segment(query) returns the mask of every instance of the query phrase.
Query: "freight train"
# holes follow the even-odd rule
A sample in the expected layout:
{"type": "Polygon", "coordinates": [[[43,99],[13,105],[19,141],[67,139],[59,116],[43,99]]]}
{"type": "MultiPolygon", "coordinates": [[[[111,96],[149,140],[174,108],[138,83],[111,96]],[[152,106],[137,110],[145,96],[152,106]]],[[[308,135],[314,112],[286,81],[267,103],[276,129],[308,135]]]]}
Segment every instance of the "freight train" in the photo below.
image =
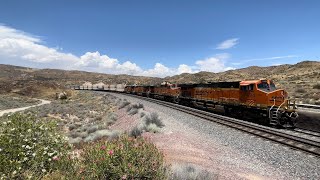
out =
{"type": "Polygon", "coordinates": [[[296,120],[298,117],[297,108],[294,101],[290,100],[288,97],[288,93],[283,89],[277,89],[274,83],[270,80],[252,80],[248,81],[222,82],[214,82],[203,84],[171,84],[166,82],[159,85],[109,85],[92,88],[96,90],[116,91],[130,94],[134,94],[151,98],[154,98],[189,106],[210,110],[214,109],[218,106],[223,107],[225,114],[239,118],[244,117],[248,117],[257,122],[273,126],[291,128],[295,126],[296,120]]]}

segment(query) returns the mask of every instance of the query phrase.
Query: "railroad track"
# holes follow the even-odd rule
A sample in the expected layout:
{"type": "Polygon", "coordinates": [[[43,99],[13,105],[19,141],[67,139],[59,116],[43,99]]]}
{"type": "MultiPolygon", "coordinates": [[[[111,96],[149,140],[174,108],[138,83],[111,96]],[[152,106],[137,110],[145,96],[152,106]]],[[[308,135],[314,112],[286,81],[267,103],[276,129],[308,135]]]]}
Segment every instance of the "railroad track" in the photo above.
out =
{"type": "Polygon", "coordinates": [[[297,107],[305,108],[312,109],[319,109],[320,111],[320,106],[319,105],[305,104],[296,104],[297,107]]]}
{"type": "Polygon", "coordinates": [[[155,99],[148,98],[130,94],[124,94],[126,95],[138,98],[164,106],[198,117],[230,127],[251,134],[280,144],[285,145],[290,147],[310,154],[314,156],[320,157],[320,142],[313,140],[286,133],[281,132],[276,129],[270,128],[236,119],[216,114],[197,109],[192,108],[185,106],[180,105],[155,99]]]}
{"type": "Polygon", "coordinates": [[[320,140],[320,133],[318,132],[307,130],[303,129],[299,129],[297,128],[295,129],[294,130],[294,131],[299,133],[308,135],[319,138],[319,142],[320,140]]]}

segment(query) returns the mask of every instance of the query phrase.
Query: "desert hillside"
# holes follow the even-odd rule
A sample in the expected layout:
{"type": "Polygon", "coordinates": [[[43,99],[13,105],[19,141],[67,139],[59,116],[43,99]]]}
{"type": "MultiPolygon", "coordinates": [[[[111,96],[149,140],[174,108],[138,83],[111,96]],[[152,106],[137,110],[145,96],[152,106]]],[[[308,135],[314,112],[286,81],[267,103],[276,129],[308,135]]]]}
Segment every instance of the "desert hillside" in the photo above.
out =
{"type": "Polygon", "coordinates": [[[0,65],[0,93],[16,93],[16,94],[33,96],[46,95],[63,88],[68,85],[81,84],[88,82],[97,83],[102,82],[106,84],[111,83],[144,84],[157,84],[163,81],[168,81],[174,83],[201,83],[220,81],[236,81],[254,79],[263,79],[261,78],[273,79],[277,86],[285,89],[289,92],[290,96],[297,99],[301,103],[320,104],[320,61],[304,61],[293,65],[284,65],[265,67],[261,67],[253,66],[241,69],[232,70],[220,73],[202,72],[191,74],[187,73],[170,77],[162,78],[122,75],[115,75],[78,71],[70,71],[51,69],[37,69],[6,65],[0,65]]]}

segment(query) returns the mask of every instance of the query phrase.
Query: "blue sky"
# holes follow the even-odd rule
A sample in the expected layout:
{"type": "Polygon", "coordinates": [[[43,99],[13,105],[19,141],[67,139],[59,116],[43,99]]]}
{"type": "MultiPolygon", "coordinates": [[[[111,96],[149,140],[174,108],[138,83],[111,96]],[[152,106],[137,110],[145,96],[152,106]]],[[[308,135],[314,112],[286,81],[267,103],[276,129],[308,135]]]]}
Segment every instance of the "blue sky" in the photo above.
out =
{"type": "Polygon", "coordinates": [[[190,1],[186,0],[166,1],[139,0],[92,1],[83,0],[71,1],[52,1],[42,0],[20,1],[0,1],[0,63],[45,68],[75,69],[108,73],[154,76],[160,76],[173,75],[185,72],[193,72],[206,71],[217,72],[245,67],[253,65],[264,66],[287,63],[292,64],[304,60],[320,60],[320,33],[320,1],[274,0],[257,1],[249,0],[190,1]]]}

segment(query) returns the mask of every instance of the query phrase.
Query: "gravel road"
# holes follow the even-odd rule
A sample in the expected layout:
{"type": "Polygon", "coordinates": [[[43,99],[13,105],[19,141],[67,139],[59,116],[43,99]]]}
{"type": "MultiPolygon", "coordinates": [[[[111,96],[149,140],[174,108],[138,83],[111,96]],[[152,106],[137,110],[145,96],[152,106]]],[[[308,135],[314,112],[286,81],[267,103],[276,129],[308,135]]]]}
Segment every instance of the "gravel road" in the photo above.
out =
{"type": "Polygon", "coordinates": [[[214,173],[218,179],[320,179],[320,158],[315,157],[263,139],[211,122],[159,105],[122,94],[110,93],[119,98],[126,99],[133,103],[143,103],[146,109],[150,111],[158,112],[165,125],[162,133],[156,134],[149,134],[150,139],[155,142],[158,147],[164,151],[167,161],[173,164],[191,163],[207,169],[214,173]]]}

